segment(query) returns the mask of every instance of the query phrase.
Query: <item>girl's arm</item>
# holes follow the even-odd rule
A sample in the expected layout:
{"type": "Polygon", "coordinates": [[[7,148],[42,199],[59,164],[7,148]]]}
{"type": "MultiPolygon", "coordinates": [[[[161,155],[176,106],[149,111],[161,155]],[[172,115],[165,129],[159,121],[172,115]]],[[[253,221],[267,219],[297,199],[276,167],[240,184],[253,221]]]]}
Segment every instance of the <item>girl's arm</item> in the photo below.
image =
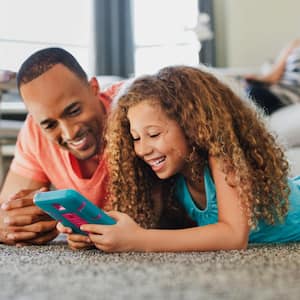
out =
{"type": "Polygon", "coordinates": [[[225,180],[225,174],[219,168],[218,161],[212,157],[210,160],[210,167],[216,188],[219,212],[219,221],[215,224],[187,229],[175,230],[144,229],[139,226],[128,216],[121,213],[113,212],[109,214],[117,220],[117,224],[112,226],[92,225],[83,225],[81,229],[91,232],[89,237],[96,247],[105,251],[150,251],[154,252],[169,251],[202,251],[219,250],[244,249],[247,247],[249,230],[247,219],[241,207],[238,197],[236,189],[229,186],[225,180]]]}
{"type": "Polygon", "coordinates": [[[180,230],[146,230],[143,234],[143,238],[140,239],[141,243],[138,248],[147,251],[202,251],[219,250],[242,249],[247,248],[249,229],[248,220],[243,211],[235,188],[230,187],[225,180],[225,174],[220,170],[218,162],[215,158],[210,158],[209,164],[216,187],[216,193],[219,211],[218,222],[214,224],[186,229],[180,230]]]}

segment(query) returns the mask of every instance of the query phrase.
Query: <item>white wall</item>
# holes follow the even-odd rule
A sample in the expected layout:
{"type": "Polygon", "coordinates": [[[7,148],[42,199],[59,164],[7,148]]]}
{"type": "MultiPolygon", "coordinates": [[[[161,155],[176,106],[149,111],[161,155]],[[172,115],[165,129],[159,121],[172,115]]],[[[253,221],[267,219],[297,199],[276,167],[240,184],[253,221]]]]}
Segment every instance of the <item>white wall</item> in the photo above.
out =
{"type": "Polygon", "coordinates": [[[267,60],[274,58],[285,44],[289,41],[300,36],[300,0],[214,0],[215,5],[217,60],[218,66],[227,67],[239,67],[258,66],[267,60]]]}

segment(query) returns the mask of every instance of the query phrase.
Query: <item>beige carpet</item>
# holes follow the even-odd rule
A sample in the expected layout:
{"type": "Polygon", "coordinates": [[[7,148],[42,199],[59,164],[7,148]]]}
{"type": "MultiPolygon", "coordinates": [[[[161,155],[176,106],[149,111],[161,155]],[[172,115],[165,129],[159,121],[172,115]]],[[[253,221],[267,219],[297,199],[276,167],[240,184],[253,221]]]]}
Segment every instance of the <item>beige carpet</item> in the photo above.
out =
{"type": "Polygon", "coordinates": [[[112,299],[170,299],[174,300],[195,299],[259,299],[268,299],[272,300],[281,299],[300,299],[300,243],[284,245],[252,246],[247,251],[239,251],[200,253],[138,253],[106,254],[97,250],[81,251],[70,251],[64,241],[61,239],[46,246],[33,246],[21,248],[0,245],[0,299],[8,300],[13,299],[27,300],[44,299],[95,299],[99,300],[112,299]]]}

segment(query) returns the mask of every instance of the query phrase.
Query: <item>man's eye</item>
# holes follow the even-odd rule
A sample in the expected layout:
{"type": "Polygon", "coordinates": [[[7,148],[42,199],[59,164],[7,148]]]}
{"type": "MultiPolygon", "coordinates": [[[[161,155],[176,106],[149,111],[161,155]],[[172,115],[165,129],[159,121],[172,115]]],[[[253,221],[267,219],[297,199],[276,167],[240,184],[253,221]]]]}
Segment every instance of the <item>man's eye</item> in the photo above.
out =
{"type": "Polygon", "coordinates": [[[70,113],[67,113],[71,116],[75,116],[79,114],[81,111],[81,109],[79,108],[75,108],[77,109],[74,109],[68,112],[70,113]]]}
{"type": "Polygon", "coordinates": [[[50,130],[55,128],[57,124],[57,122],[50,122],[46,124],[43,126],[44,131],[45,130],[50,130]]]}

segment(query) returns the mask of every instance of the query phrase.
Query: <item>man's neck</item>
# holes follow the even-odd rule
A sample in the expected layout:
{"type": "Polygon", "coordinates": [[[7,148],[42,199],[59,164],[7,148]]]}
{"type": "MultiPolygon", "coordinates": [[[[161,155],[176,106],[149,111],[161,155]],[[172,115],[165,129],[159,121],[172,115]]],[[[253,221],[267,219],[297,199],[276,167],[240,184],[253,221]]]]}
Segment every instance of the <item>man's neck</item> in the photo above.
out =
{"type": "Polygon", "coordinates": [[[79,167],[81,172],[82,178],[91,178],[95,172],[99,164],[99,155],[95,155],[95,156],[87,160],[78,160],[79,167]]]}

